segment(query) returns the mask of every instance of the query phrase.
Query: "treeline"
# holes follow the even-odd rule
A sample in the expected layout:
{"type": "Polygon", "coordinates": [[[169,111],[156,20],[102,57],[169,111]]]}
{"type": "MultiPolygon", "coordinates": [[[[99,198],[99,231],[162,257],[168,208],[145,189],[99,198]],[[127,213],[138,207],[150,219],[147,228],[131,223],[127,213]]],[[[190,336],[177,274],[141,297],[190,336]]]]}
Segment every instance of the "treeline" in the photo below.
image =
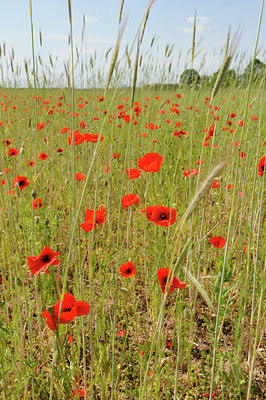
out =
{"type": "MultiPolygon", "coordinates": [[[[152,88],[157,89],[162,88],[166,90],[175,90],[180,87],[189,86],[200,86],[213,87],[216,81],[219,71],[219,70],[211,75],[200,75],[198,71],[194,69],[186,69],[181,75],[178,83],[168,83],[164,84],[156,83],[151,85],[149,84],[143,86],[143,88],[152,88]]],[[[221,86],[226,87],[232,86],[234,84],[238,85],[241,84],[244,86],[248,84],[250,77],[252,62],[250,62],[247,66],[242,74],[238,74],[234,69],[228,69],[224,74],[221,86]]],[[[254,63],[253,80],[255,83],[260,81],[265,77],[266,69],[266,65],[258,59],[255,59],[254,63]]]]}

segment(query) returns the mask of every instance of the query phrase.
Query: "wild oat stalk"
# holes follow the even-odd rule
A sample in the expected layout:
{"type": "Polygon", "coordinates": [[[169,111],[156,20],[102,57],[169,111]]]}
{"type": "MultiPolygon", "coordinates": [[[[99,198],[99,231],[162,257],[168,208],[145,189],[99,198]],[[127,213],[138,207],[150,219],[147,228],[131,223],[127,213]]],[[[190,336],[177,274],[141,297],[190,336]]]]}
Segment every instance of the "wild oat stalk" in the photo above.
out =
{"type": "Polygon", "coordinates": [[[112,77],[115,67],[118,56],[120,46],[124,31],[126,26],[127,21],[127,17],[121,25],[120,24],[118,35],[116,44],[114,49],[112,58],[108,74],[106,84],[104,94],[104,98],[106,95],[106,93],[111,81],[112,77]]]}
{"type": "Polygon", "coordinates": [[[124,4],[124,0],[122,0],[121,3],[120,9],[119,20],[119,25],[121,23],[123,10],[124,4]]]}
{"type": "Polygon", "coordinates": [[[146,26],[148,20],[151,7],[155,0],[151,0],[147,8],[147,9],[144,22],[142,31],[140,40],[140,44],[141,44],[143,39],[146,26]]]}
{"type": "Polygon", "coordinates": [[[216,176],[219,175],[223,168],[224,168],[226,164],[223,160],[219,165],[216,166],[203,183],[200,188],[196,193],[189,205],[181,220],[181,224],[176,230],[174,234],[175,235],[176,235],[177,229],[183,230],[182,229],[185,223],[192,214],[195,209],[198,205],[201,200],[206,194],[209,190],[216,176]]]}

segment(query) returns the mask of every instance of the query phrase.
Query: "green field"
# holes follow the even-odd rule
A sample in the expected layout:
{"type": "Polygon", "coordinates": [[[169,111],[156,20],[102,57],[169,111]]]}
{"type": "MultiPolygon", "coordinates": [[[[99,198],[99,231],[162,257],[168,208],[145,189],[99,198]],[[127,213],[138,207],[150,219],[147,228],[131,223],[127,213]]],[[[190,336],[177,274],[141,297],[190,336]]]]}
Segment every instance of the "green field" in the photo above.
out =
{"type": "MultiPolygon", "coordinates": [[[[174,47],[166,46],[161,82],[151,84],[160,68],[148,54],[146,65],[140,50],[153,0],[149,4],[131,47],[120,57],[119,51],[126,19],[121,1],[117,44],[105,54],[105,76],[93,63],[92,57],[83,66],[82,51],[85,28],[85,15],[83,21],[81,48],[74,54],[71,4],[68,0],[70,60],[64,64],[67,87],[63,87],[61,74],[55,89],[56,73],[51,55],[48,67],[34,51],[32,3],[30,7],[33,62],[24,60],[26,88],[18,88],[22,76],[13,51],[9,57],[4,44],[0,49],[1,86],[0,91],[0,392],[3,399],[60,400],[78,398],[88,400],[191,400],[195,399],[262,400],[265,395],[265,237],[263,230],[265,215],[265,64],[258,59],[258,39],[263,7],[262,3],[253,58],[241,74],[229,69],[242,35],[240,26],[231,40],[229,28],[221,69],[212,76],[201,77],[194,68],[198,50],[195,40],[197,19],[195,12],[190,64],[177,82],[167,83],[173,74],[168,60],[174,47]],[[99,82],[97,88],[79,89],[87,85],[82,80],[84,71],[91,73],[91,82],[99,82]],[[145,84],[139,84],[139,76],[146,79],[145,84]],[[11,76],[4,76],[5,65],[11,76]]],[[[41,30],[38,38],[42,47],[41,30]]]]}
{"type": "Polygon", "coordinates": [[[221,90],[209,104],[210,90],[181,89],[177,92],[136,90],[134,105],[130,106],[130,90],[109,90],[103,100],[101,91],[76,90],[73,105],[70,90],[39,90],[37,99],[31,90],[1,90],[1,128],[1,319],[0,331],[1,349],[1,388],[4,398],[70,399],[73,391],[85,389],[87,398],[108,399],[198,399],[209,393],[212,379],[216,399],[245,399],[249,385],[251,399],[263,399],[263,292],[265,283],[264,250],[262,233],[264,174],[259,172],[258,164],[265,154],[265,116],[263,112],[263,91],[252,89],[248,105],[244,90],[221,90]],[[79,301],[89,302],[91,312],[79,317],[71,304],[63,313],[72,312],[71,316],[53,330],[46,323],[43,312],[56,313],[54,306],[67,290],[79,301]],[[50,274],[45,273],[49,257],[44,258],[35,272],[30,267],[29,257],[40,255],[46,246],[59,254],[49,268],[50,274]],[[172,278],[161,287],[156,273],[161,268],[174,269],[174,275],[187,285],[182,289],[173,286],[172,278]],[[140,164],[138,160],[148,153],[156,153],[162,156],[162,164],[140,164]],[[85,222],[86,210],[98,210],[102,206],[107,216],[101,219],[91,211],[86,233],[81,225],[85,222]],[[136,268],[135,275],[121,276],[120,267],[130,260],[136,268]],[[122,197],[132,193],[136,194],[134,201],[121,208],[122,197]],[[141,172],[139,177],[130,180],[125,169],[137,169],[141,172]],[[220,236],[226,240],[216,248],[209,239],[220,236]],[[170,217],[164,209],[155,212],[150,206],[157,205],[172,209],[170,217]],[[92,142],[89,133],[101,135],[104,140],[92,142]],[[76,145],[72,146],[71,131],[74,123],[76,145]],[[20,187],[14,180],[17,176],[23,177],[20,187]],[[19,151],[17,155],[10,155],[12,148],[19,151]],[[42,199],[34,208],[33,199],[42,199]],[[39,156],[42,151],[48,158],[39,156]]]}

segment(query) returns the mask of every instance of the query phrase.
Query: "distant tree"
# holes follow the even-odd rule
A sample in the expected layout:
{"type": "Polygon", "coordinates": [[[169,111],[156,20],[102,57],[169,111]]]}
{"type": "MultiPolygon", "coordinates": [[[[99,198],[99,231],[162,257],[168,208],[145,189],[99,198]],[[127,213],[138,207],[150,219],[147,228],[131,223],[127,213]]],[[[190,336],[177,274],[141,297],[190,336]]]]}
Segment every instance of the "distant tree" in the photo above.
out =
{"type": "Polygon", "coordinates": [[[206,74],[202,75],[200,79],[200,83],[203,85],[209,86],[211,82],[212,78],[212,77],[206,74]]]}
{"type": "MultiPolygon", "coordinates": [[[[229,87],[233,82],[238,80],[238,77],[235,71],[236,70],[231,69],[227,71],[223,78],[221,85],[223,87],[229,87]]],[[[219,71],[218,71],[214,73],[211,80],[211,84],[213,87],[215,83],[218,75],[219,71]]]]}
{"type": "MultiPolygon", "coordinates": [[[[260,80],[265,73],[266,71],[266,65],[258,59],[255,59],[254,62],[253,81],[260,81],[260,80]]],[[[241,80],[248,82],[249,80],[250,75],[251,71],[252,61],[250,61],[250,62],[247,66],[241,78],[242,78],[241,80]]]]}
{"type": "Polygon", "coordinates": [[[186,69],[182,74],[180,78],[180,84],[184,86],[188,85],[189,86],[193,86],[200,83],[200,78],[201,80],[199,73],[194,69],[186,69]]]}

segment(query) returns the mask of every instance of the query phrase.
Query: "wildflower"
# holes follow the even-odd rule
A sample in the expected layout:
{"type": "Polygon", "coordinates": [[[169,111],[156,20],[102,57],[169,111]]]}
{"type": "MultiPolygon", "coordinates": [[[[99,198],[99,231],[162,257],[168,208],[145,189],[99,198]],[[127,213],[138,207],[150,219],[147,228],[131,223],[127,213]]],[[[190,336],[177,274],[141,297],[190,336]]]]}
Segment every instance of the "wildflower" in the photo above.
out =
{"type": "MultiPolygon", "coordinates": [[[[213,389],[212,398],[215,398],[215,392],[213,389]]],[[[208,397],[208,399],[210,395],[206,393],[205,392],[204,397],[208,397]]]]}
{"type": "Polygon", "coordinates": [[[59,254],[59,252],[55,252],[50,249],[49,246],[45,246],[45,247],[42,252],[39,256],[27,257],[28,262],[31,272],[35,275],[39,274],[43,269],[46,274],[50,273],[48,269],[49,266],[54,265],[58,265],[59,261],[57,257],[59,254]]]}
{"type": "Polygon", "coordinates": [[[130,262],[125,263],[122,265],[121,265],[119,269],[122,276],[126,278],[128,278],[134,276],[136,273],[136,269],[133,263],[129,261],[130,262]]]}
{"type": "Polygon", "coordinates": [[[99,140],[99,136],[100,138],[100,142],[101,141],[103,141],[103,136],[102,136],[100,137],[100,135],[101,134],[85,133],[81,136],[83,136],[84,140],[86,140],[87,144],[88,142],[92,142],[94,143],[98,141],[99,140]]]}
{"type": "Polygon", "coordinates": [[[118,338],[120,335],[120,337],[124,337],[124,333],[123,329],[120,329],[117,334],[118,338]]]}
{"type": "Polygon", "coordinates": [[[59,153],[62,153],[64,150],[65,149],[59,147],[59,149],[58,147],[56,151],[59,153]]]}
{"type": "MultiPolygon", "coordinates": [[[[87,315],[90,311],[90,305],[86,302],[76,300],[75,297],[68,292],[64,294],[63,300],[60,318],[60,324],[66,324],[72,321],[76,316],[87,315]]],[[[61,300],[59,300],[54,307],[52,315],[46,308],[42,315],[46,320],[47,325],[51,330],[55,330],[58,325],[58,319],[61,300]]]]}
{"type": "Polygon", "coordinates": [[[141,175],[141,171],[138,169],[131,169],[127,168],[126,171],[127,176],[128,174],[129,180],[137,178],[141,175]]]}
{"type": "Polygon", "coordinates": [[[104,223],[106,219],[106,214],[105,210],[103,206],[100,206],[96,211],[95,222],[94,219],[94,210],[92,210],[86,209],[86,211],[85,222],[81,224],[80,225],[82,229],[86,232],[88,232],[92,230],[93,228],[93,222],[95,230],[99,224],[100,225],[104,223]]]}
{"type": "Polygon", "coordinates": [[[34,163],[35,164],[33,160],[29,160],[26,164],[26,166],[32,167],[33,165],[34,167],[34,163]]]}
{"type": "MultiPolygon", "coordinates": [[[[162,293],[165,293],[166,285],[168,279],[169,273],[169,269],[167,268],[160,268],[157,272],[157,276],[161,287],[162,293]]],[[[170,274],[170,277],[168,285],[169,289],[168,292],[170,293],[176,288],[180,289],[184,289],[186,287],[186,283],[183,282],[176,277],[175,275],[171,281],[172,275],[172,271],[170,274]]]]}
{"type": "MultiPolygon", "coordinates": [[[[85,395],[85,388],[80,388],[82,389],[77,389],[77,392],[79,394],[79,398],[83,398],[85,395]]],[[[72,396],[74,399],[76,396],[76,391],[74,390],[73,389],[72,396]]]]}
{"type": "Polygon", "coordinates": [[[215,180],[212,185],[212,188],[216,188],[219,187],[220,183],[221,182],[219,182],[216,180],[215,180]]]}
{"type": "Polygon", "coordinates": [[[173,209],[159,205],[155,205],[157,206],[148,206],[146,209],[146,216],[148,220],[154,222],[156,225],[169,227],[167,226],[172,225],[176,222],[176,217],[177,213],[175,209],[173,209]]]}
{"type": "Polygon", "coordinates": [[[48,156],[48,155],[43,152],[40,152],[39,156],[37,157],[41,160],[46,160],[48,156]]]}
{"type": "Polygon", "coordinates": [[[15,189],[16,183],[17,183],[19,187],[20,190],[22,190],[26,188],[30,183],[25,176],[21,176],[17,175],[17,177],[13,179],[13,185],[15,189]]]}
{"type": "MultiPolygon", "coordinates": [[[[76,130],[74,133],[74,145],[76,146],[80,144],[84,141],[84,137],[80,132],[76,130]]],[[[72,145],[72,141],[73,133],[72,131],[68,133],[70,133],[70,134],[68,138],[68,144],[71,145],[72,145]]]]}
{"type": "Polygon", "coordinates": [[[11,144],[11,141],[7,139],[3,139],[5,140],[2,140],[1,144],[7,147],[11,144]]]}
{"type": "Polygon", "coordinates": [[[216,236],[218,237],[213,237],[210,239],[209,240],[212,244],[213,246],[217,248],[221,248],[225,246],[226,242],[225,238],[224,238],[221,236],[216,236]]]}
{"type": "Polygon", "coordinates": [[[65,127],[61,129],[61,132],[62,134],[67,132],[69,129],[68,127],[65,127]]]}
{"type": "Polygon", "coordinates": [[[8,151],[9,156],[16,156],[19,152],[19,150],[17,150],[14,148],[9,148],[8,151]]]}
{"type": "Polygon", "coordinates": [[[265,156],[261,158],[258,165],[258,175],[263,176],[264,173],[265,175],[266,171],[265,166],[266,156],[265,156]]]}
{"type": "Polygon", "coordinates": [[[31,205],[32,207],[34,204],[34,209],[36,210],[41,208],[43,207],[42,200],[41,198],[38,198],[34,199],[34,203],[32,200],[31,205]]]}
{"type": "Polygon", "coordinates": [[[122,209],[122,210],[126,210],[129,206],[130,207],[135,204],[139,205],[139,197],[138,195],[133,193],[134,194],[129,194],[122,197],[121,205],[122,209]]]}
{"type": "Polygon", "coordinates": [[[86,177],[86,175],[84,175],[80,172],[78,173],[76,173],[76,180],[79,181],[83,181],[86,177]]]}
{"type": "Polygon", "coordinates": [[[196,169],[187,169],[187,170],[183,172],[183,175],[187,177],[190,177],[199,173],[200,172],[196,169]]]}
{"type": "Polygon", "coordinates": [[[156,153],[148,153],[143,156],[144,157],[139,158],[138,163],[139,168],[147,172],[157,172],[159,171],[162,164],[163,158],[160,154],[156,153]]]}

